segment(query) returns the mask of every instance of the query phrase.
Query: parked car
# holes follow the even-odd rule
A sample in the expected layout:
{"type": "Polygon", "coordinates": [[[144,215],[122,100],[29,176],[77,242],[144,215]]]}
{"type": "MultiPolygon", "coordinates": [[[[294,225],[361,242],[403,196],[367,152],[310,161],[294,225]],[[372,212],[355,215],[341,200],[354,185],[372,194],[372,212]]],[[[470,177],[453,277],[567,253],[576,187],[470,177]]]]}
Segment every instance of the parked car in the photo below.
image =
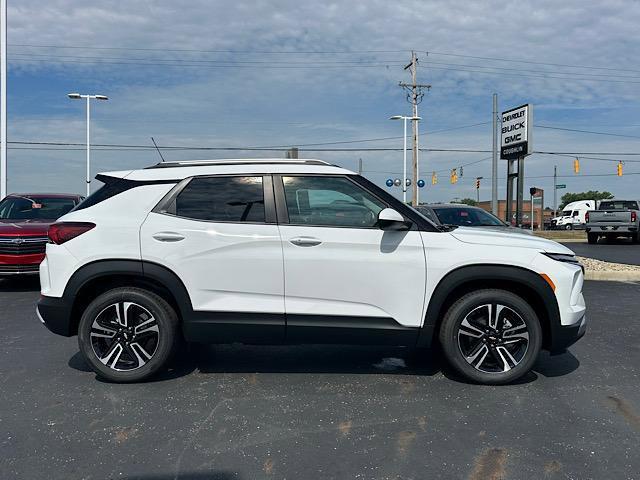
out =
{"type": "Polygon", "coordinates": [[[447,225],[473,227],[481,227],[498,231],[507,231],[515,233],[520,233],[531,234],[530,230],[527,230],[511,226],[497,217],[483,209],[478,207],[461,204],[426,204],[415,207],[417,210],[435,223],[441,225],[447,225]]]}
{"type": "Polygon", "coordinates": [[[608,241],[620,236],[630,237],[634,243],[640,242],[640,203],[636,200],[602,200],[597,210],[587,211],[587,221],[586,230],[588,239],[588,243],[593,244],[597,243],[599,237],[605,237],[608,241]]]}
{"type": "Polygon", "coordinates": [[[597,202],[594,200],[583,200],[579,201],[568,203],[563,209],[560,215],[551,219],[551,229],[565,229],[567,230],[580,229],[585,228],[586,220],[586,213],[597,208],[597,202]]]}
{"type": "Polygon", "coordinates": [[[87,362],[99,376],[117,382],[141,381],[163,368],[181,340],[204,343],[300,344],[305,343],[376,344],[426,347],[441,344],[446,358],[465,378],[494,385],[513,381],[530,370],[541,348],[560,353],[584,334],[586,327],[582,269],[571,250],[553,241],[514,233],[436,225],[360,175],[322,161],[273,159],[162,163],[146,169],[107,173],[96,177],[105,185],[50,227],[46,256],[40,267],[41,295],[36,311],[50,331],[65,336],[78,335],[79,348],[87,362]]]}
{"type": "Polygon", "coordinates": [[[71,210],[81,201],[82,197],[71,194],[10,194],[0,202],[0,276],[31,274],[37,274],[39,265],[44,257],[46,244],[48,240],[47,233],[50,224],[58,218],[71,210]]]}

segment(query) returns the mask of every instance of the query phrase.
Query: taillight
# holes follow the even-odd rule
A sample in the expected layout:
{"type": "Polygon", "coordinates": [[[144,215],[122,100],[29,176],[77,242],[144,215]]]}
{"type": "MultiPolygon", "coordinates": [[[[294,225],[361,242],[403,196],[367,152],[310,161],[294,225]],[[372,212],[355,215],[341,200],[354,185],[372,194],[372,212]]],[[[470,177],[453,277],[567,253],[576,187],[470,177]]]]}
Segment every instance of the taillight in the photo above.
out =
{"type": "Polygon", "coordinates": [[[585,215],[585,223],[588,222],[589,222],[589,212],[586,212],[585,215]]]}
{"type": "Polygon", "coordinates": [[[631,221],[634,222],[637,220],[637,215],[635,211],[631,211],[631,221]]]}
{"type": "Polygon", "coordinates": [[[96,226],[94,223],[86,222],[63,222],[57,223],[51,225],[48,230],[48,238],[54,243],[59,245],[64,243],[92,229],[96,226]]]}

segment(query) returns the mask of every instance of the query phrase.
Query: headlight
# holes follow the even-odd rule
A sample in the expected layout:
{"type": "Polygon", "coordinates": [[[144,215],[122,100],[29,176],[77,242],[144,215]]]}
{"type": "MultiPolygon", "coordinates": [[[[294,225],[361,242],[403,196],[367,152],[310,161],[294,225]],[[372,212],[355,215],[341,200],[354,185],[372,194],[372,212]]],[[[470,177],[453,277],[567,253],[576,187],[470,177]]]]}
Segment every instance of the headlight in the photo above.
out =
{"type": "Polygon", "coordinates": [[[561,262],[573,264],[580,267],[584,274],[584,267],[578,260],[575,255],[569,254],[552,253],[546,252],[541,252],[546,256],[554,260],[561,262]]]}

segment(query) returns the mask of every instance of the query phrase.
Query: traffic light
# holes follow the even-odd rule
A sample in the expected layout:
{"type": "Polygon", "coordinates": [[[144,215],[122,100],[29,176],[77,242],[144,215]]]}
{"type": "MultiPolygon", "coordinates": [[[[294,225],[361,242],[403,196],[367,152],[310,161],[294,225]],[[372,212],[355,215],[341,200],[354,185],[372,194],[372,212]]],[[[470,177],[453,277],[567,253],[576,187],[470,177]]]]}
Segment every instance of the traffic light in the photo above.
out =
{"type": "Polygon", "coordinates": [[[453,168],[451,172],[450,179],[451,184],[453,184],[457,183],[458,180],[457,169],[453,168]]]}
{"type": "Polygon", "coordinates": [[[462,166],[459,168],[460,172],[460,177],[463,177],[463,166],[462,166]]]}
{"type": "Polygon", "coordinates": [[[476,179],[475,183],[476,185],[476,189],[479,189],[480,187],[480,179],[476,179]]]}
{"type": "Polygon", "coordinates": [[[617,176],[623,176],[623,165],[622,161],[619,161],[617,167],[617,176]]]}
{"type": "Polygon", "coordinates": [[[433,173],[432,171],[431,181],[432,185],[436,185],[437,183],[437,175],[435,171],[433,173]]]}
{"type": "Polygon", "coordinates": [[[579,160],[577,157],[574,161],[574,173],[578,174],[579,172],[580,174],[580,165],[579,160]]]}

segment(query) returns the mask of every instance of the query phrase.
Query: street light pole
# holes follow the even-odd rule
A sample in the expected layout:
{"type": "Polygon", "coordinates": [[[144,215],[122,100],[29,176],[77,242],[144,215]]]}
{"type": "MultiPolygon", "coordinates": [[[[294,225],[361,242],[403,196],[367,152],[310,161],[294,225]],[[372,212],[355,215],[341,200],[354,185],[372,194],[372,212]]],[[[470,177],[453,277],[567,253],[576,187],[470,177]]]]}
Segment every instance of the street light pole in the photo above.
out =
{"type": "Polygon", "coordinates": [[[90,102],[93,99],[107,101],[108,97],[104,95],[93,95],[74,93],[69,93],[68,96],[71,99],[86,99],[86,195],[89,196],[90,194],[91,174],[90,161],[90,102]]]}
{"type": "Polygon", "coordinates": [[[90,99],[88,95],[86,98],[86,162],[86,196],[88,197],[90,194],[91,173],[90,164],[90,99]]]}
{"type": "Polygon", "coordinates": [[[403,120],[403,181],[402,185],[403,197],[403,202],[406,203],[407,201],[407,120],[418,121],[422,118],[417,116],[411,117],[399,115],[391,116],[389,120],[403,120]]]}
{"type": "Polygon", "coordinates": [[[7,0],[0,0],[0,97],[0,199],[4,198],[7,194],[7,0]]]}
{"type": "Polygon", "coordinates": [[[407,166],[407,117],[403,117],[403,122],[404,126],[403,133],[404,131],[403,138],[403,182],[402,186],[403,194],[403,203],[407,204],[406,203],[407,187],[406,182],[407,184],[407,174],[406,170],[407,166]]]}

